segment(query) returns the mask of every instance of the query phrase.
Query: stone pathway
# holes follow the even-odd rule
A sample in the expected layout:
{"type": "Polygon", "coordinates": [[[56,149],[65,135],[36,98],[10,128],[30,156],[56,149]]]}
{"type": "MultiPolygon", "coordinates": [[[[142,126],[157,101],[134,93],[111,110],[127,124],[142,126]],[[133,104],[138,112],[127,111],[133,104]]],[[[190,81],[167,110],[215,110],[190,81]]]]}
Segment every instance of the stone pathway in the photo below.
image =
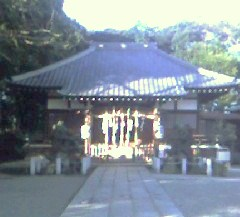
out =
{"type": "Polygon", "coordinates": [[[143,166],[140,167],[136,166],[118,166],[101,166],[96,169],[62,214],[61,217],[118,217],[162,217],[166,216],[183,217],[180,211],[175,206],[158,182],[156,178],[143,166]]]}

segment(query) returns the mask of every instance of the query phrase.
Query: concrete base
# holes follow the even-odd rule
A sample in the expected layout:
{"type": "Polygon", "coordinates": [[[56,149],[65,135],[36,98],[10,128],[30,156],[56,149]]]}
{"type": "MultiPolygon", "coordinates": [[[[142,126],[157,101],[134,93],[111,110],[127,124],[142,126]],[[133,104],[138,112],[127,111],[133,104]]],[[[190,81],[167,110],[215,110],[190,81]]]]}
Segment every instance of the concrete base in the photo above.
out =
{"type": "Polygon", "coordinates": [[[160,173],[160,158],[156,157],[153,157],[152,162],[152,167],[154,170],[155,171],[158,173],[160,173]]]}
{"type": "Polygon", "coordinates": [[[90,168],[91,166],[91,157],[87,156],[86,156],[82,158],[81,161],[81,174],[85,175],[90,168]]]}

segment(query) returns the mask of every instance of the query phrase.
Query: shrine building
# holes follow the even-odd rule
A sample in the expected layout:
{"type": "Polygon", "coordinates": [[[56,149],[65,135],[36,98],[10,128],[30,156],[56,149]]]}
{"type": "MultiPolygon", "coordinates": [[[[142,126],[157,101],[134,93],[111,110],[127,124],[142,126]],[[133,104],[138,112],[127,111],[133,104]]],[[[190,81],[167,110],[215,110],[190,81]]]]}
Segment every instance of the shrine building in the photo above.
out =
{"type": "Polygon", "coordinates": [[[158,49],[155,43],[146,44],[128,43],[93,43],[88,49],[74,56],[37,70],[13,77],[12,82],[13,88],[29,91],[37,91],[44,93],[46,114],[46,136],[51,133],[52,126],[60,120],[75,133],[81,135],[85,142],[85,152],[88,152],[90,144],[100,144],[124,146],[131,144],[145,144],[152,143],[156,140],[164,140],[175,125],[187,125],[192,128],[195,134],[205,134],[207,120],[202,118],[200,108],[206,103],[238,87],[237,81],[232,77],[194,66],[173,56],[169,55],[158,49]]]}

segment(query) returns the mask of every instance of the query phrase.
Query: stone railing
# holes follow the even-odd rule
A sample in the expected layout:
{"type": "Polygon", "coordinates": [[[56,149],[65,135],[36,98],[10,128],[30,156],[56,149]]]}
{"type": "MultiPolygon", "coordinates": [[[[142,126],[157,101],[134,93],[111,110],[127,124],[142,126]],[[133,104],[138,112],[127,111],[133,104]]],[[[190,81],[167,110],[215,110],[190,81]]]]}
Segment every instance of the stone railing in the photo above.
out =
{"type": "Polygon", "coordinates": [[[193,173],[191,172],[193,171],[188,171],[189,166],[196,166],[200,168],[201,168],[201,170],[202,174],[206,174],[208,176],[225,176],[227,171],[227,164],[223,162],[215,160],[210,159],[206,159],[206,160],[205,164],[201,166],[196,163],[187,162],[187,159],[183,158],[181,161],[175,162],[174,161],[170,162],[164,163],[164,160],[157,157],[153,157],[152,162],[152,168],[155,172],[160,173],[176,173],[176,169],[175,169],[178,165],[181,169],[177,172],[184,175],[193,173]]]}
{"type": "MultiPolygon", "coordinates": [[[[36,156],[38,157],[31,157],[30,160],[30,175],[42,174],[40,173],[46,168],[49,163],[49,160],[41,156],[36,156]]],[[[85,156],[81,158],[81,159],[68,162],[70,163],[76,168],[80,168],[80,173],[84,175],[87,174],[87,173],[91,167],[91,157],[89,156],[85,156]]],[[[55,160],[55,174],[59,175],[62,174],[64,165],[66,163],[66,159],[60,158],[62,157],[57,157],[55,160]]]]}

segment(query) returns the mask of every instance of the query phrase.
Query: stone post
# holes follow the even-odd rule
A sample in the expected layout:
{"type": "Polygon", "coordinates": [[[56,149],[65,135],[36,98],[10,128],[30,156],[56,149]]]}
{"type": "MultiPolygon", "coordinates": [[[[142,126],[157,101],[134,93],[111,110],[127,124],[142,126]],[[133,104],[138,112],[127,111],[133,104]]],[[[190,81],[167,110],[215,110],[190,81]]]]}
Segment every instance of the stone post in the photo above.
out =
{"type": "Polygon", "coordinates": [[[91,158],[89,157],[83,157],[81,160],[81,174],[85,175],[91,166],[91,158]]]}
{"type": "Polygon", "coordinates": [[[31,175],[35,175],[36,173],[36,162],[35,157],[31,157],[30,162],[30,173],[31,175]]]}
{"type": "Polygon", "coordinates": [[[59,175],[61,174],[61,158],[59,157],[57,158],[56,159],[56,174],[59,175]]]}
{"type": "Polygon", "coordinates": [[[159,173],[160,173],[161,163],[160,157],[159,159],[157,156],[156,161],[156,172],[159,173]]]}
{"type": "Polygon", "coordinates": [[[207,165],[207,174],[208,176],[212,176],[212,160],[211,159],[207,159],[207,163],[206,161],[207,165]]]}
{"type": "Polygon", "coordinates": [[[182,160],[182,174],[185,175],[187,174],[187,160],[188,159],[184,158],[182,160]]]}
{"type": "Polygon", "coordinates": [[[35,160],[36,172],[39,173],[41,172],[41,168],[42,160],[40,157],[36,157],[35,160]]]}
{"type": "Polygon", "coordinates": [[[152,161],[152,168],[156,171],[154,172],[160,173],[160,171],[161,163],[160,158],[153,156],[152,161]]]}

